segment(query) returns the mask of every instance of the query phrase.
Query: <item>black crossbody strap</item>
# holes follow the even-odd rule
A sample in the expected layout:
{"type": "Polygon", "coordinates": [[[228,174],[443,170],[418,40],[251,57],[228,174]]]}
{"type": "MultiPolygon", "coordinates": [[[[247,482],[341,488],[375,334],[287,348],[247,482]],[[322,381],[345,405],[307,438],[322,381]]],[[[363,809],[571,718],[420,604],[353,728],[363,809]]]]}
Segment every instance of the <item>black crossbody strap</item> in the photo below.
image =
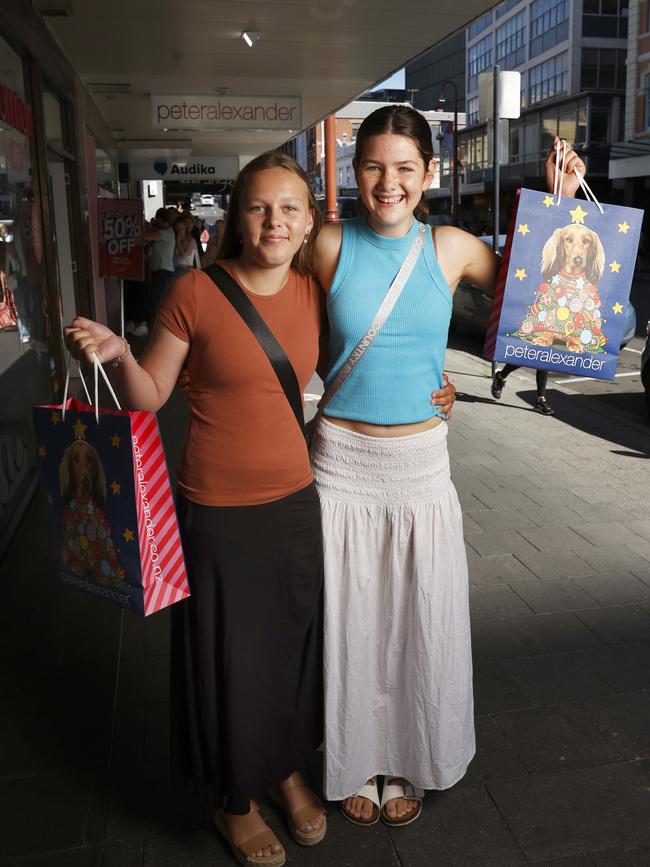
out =
{"type": "Polygon", "coordinates": [[[236,281],[221,266],[211,265],[204,270],[235,309],[250,329],[268,358],[282,387],[300,428],[304,432],[304,418],[301,392],[295,371],[287,355],[258,312],[254,305],[236,281]]]}

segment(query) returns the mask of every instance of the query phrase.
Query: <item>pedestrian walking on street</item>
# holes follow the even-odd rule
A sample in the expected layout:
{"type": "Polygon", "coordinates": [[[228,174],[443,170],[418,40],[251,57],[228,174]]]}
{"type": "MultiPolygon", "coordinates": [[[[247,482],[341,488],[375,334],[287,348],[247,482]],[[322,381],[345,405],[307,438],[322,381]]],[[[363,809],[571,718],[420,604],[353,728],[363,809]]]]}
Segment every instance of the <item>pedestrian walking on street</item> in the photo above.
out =
{"type": "MultiPolygon", "coordinates": [[[[555,413],[545,397],[548,378],[548,371],[537,369],[536,374],[537,398],[534,406],[534,410],[544,415],[551,415],[555,413]]],[[[500,371],[496,371],[492,380],[491,391],[492,396],[497,400],[501,398],[501,394],[505,386],[507,377],[514,371],[519,369],[519,365],[506,364],[500,371]]]]}
{"type": "MultiPolygon", "coordinates": [[[[372,825],[380,818],[390,826],[405,826],[419,817],[425,789],[446,789],[462,778],[475,751],[467,568],[460,506],[449,472],[446,424],[435,406],[422,398],[432,377],[440,385],[454,290],[463,278],[493,294],[500,258],[477,238],[455,227],[428,228],[424,192],[430,186],[435,168],[430,129],[424,117],[408,106],[387,106],[366,117],[357,134],[354,168],[366,216],[325,226],[316,240],[316,270],[327,295],[331,367],[325,382],[325,395],[347,369],[347,379],[329,400],[317,424],[311,448],[312,467],[321,502],[325,564],[324,663],[325,678],[325,796],[340,801],[344,817],[359,825],[372,825]],[[410,260],[412,270],[391,312],[385,315],[378,334],[379,308],[392,281],[410,260]],[[364,343],[367,347],[361,363],[349,370],[364,343]],[[384,776],[383,793],[379,796],[377,775],[384,776]]],[[[573,167],[584,173],[584,165],[569,148],[564,189],[571,196],[578,184],[573,167]]],[[[546,162],[552,188],[554,151],[546,162]]]]}
{"type": "Polygon", "coordinates": [[[177,220],[174,226],[175,237],[174,268],[174,277],[177,278],[193,268],[201,268],[198,246],[192,232],[194,225],[194,218],[189,213],[187,216],[181,215],[177,220]]]}

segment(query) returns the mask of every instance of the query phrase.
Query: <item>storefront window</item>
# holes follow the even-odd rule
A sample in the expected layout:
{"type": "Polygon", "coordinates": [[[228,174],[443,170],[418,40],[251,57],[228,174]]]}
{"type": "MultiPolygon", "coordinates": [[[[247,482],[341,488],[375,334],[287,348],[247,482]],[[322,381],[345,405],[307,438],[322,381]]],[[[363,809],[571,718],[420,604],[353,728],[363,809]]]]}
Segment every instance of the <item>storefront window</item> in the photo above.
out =
{"type": "Polygon", "coordinates": [[[34,448],[31,442],[30,405],[50,399],[50,359],[47,342],[48,327],[45,313],[43,247],[40,206],[34,199],[32,184],[32,142],[33,132],[31,108],[26,101],[21,58],[0,38],[1,67],[0,72],[0,539],[33,473],[34,448]]]}
{"type": "Polygon", "coordinates": [[[115,168],[109,154],[101,148],[96,147],[95,154],[97,179],[98,195],[101,195],[101,191],[107,192],[114,196],[118,196],[115,168]]]}

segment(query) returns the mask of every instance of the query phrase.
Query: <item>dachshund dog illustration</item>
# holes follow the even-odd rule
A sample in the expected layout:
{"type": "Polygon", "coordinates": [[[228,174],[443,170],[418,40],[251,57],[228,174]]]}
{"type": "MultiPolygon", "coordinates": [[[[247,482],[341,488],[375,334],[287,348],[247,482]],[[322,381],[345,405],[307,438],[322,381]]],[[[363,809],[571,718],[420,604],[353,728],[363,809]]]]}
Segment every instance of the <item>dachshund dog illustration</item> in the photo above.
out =
{"type": "Polygon", "coordinates": [[[549,346],[556,342],[563,342],[571,352],[601,352],[607,340],[602,331],[601,302],[598,287],[605,265],[605,251],[597,234],[586,226],[571,224],[555,230],[543,248],[541,266],[543,281],[538,288],[535,299],[515,335],[536,345],[549,346]]]}
{"type": "Polygon", "coordinates": [[[62,530],[62,562],[65,569],[77,576],[103,584],[121,585],[125,572],[119,562],[116,549],[111,536],[111,529],[103,510],[106,497],[106,479],[103,467],[97,451],[85,441],[79,439],[66,448],[59,467],[60,492],[63,503],[62,530]]]}

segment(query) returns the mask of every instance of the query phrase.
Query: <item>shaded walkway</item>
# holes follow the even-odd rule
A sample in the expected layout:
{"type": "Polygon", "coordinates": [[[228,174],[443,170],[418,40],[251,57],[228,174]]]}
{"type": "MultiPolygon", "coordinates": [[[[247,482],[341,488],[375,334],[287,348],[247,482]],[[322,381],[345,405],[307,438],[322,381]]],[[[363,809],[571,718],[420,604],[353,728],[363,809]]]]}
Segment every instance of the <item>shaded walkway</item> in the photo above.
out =
{"type": "MultiPolygon", "coordinates": [[[[529,411],[529,395],[514,388],[500,405],[489,399],[488,365],[461,352],[452,352],[447,364],[468,400],[459,402],[449,431],[453,473],[463,506],[470,566],[475,668],[478,753],[465,780],[450,791],[427,797],[423,819],[403,830],[353,828],[332,809],[328,839],[318,850],[300,850],[289,838],[275,809],[264,803],[264,811],[287,845],[289,863],[308,865],[485,867],[536,864],[558,867],[639,867],[650,864],[650,521],[648,512],[646,462],[627,455],[647,453],[642,428],[621,424],[611,436],[612,419],[597,411],[586,416],[576,400],[554,398],[557,415],[549,420],[529,411]]],[[[0,623],[0,867],[199,867],[235,863],[207,822],[197,800],[168,786],[167,676],[169,616],[164,612],[144,621],[62,585],[53,573],[46,505],[38,494],[2,567],[0,623]]],[[[177,404],[162,419],[168,440],[177,451],[183,431],[177,404]]]]}

